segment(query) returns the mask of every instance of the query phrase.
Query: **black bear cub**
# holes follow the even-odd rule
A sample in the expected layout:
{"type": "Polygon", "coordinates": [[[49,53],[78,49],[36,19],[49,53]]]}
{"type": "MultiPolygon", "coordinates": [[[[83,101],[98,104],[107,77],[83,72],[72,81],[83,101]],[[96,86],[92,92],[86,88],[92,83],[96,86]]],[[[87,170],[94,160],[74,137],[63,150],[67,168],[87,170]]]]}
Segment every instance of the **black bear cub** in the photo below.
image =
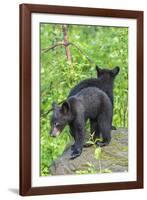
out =
{"type": "Polygon", "coordinates": [[[112,104],[110,100],[106,94],[102,91],[95,87],[89,87],[83,89],[75,95],[70,97],[60,106],[53,104],[53,115],[51,121],[51,131],[50,135],[55,137],[59,135],[66,125],[68,124],[70,128],[70,132],[73,137],[75,141],[75,142],[72,146],[71,151],[72,149],[71,158],[72,160],[81,154],[84,142],[85,130],[85,125],[87,120],[90,119],[91,129],[92,132],[95,132],[95,137],[100,137],[100,133],[102,137],[102,142],[97,142],[97,145],[102,146],[109,144],[111,137],[110,133],[111,129],[112,117],[112,104]],[[97,127],[95,126],[97,123],[97,127]]]}
{"type": "MultiPolygon", "coordinates": [[[[117,66],[112,69],[101,69],[100,67],[96,66],[97,76],[99,78],[94,78],[86,79],[82,81],[73,88],[70,92],[68,96],[69,97],[70,97],[76,94],[82,90],[83,89],[89,87],[96,87],[100,89],[106,93],[110,99],[113,107],[113,94],[114,82],[115,78],[119,72],[120,70],[121,69],[117,66]]],[[[112,129],[117,129],[113,126],[112,124],[112,129]]]]}

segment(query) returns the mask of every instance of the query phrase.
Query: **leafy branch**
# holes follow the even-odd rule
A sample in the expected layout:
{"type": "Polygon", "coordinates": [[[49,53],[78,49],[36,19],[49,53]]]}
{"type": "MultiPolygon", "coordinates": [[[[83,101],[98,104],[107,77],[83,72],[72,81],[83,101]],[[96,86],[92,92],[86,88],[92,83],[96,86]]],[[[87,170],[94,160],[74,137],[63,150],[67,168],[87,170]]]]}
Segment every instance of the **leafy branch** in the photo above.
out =
{"type": "Polygon", "coordinates": [[[79,52],[86,57],[87,60],[91,63],[96,65],[96,63],[87,55],[86,54],[78,45],[72,42],[68,42],[63,41],[59,42],[53,45],[48,47],[41,50],[43,52],[41,53],[46,53],[51,50],[52,50],[57,47],[61,46],[68,47],[70,45],[74,45],[72,46],[76,47],[76,50],[77,48],[79,52]]]}

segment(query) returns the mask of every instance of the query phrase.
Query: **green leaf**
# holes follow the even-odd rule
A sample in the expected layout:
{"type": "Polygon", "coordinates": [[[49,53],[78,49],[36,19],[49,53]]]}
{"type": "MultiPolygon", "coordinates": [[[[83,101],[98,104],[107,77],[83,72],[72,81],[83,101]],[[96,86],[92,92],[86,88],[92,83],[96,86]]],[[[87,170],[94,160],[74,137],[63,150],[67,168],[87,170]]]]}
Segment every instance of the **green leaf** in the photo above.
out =
{"type": "Polygon", "coordinates": [[[95,156],[94,154],[95,158],[96,159],[98,159],[96,160],[100,159],[101,153],[101,148],[99,147],[95,149],[95,156]]]}
{"type": "Polygon", "coordinates": [[[94,145],[96,143],[93,141],[88,141],[84,144],[90,144],[94,145]]]}

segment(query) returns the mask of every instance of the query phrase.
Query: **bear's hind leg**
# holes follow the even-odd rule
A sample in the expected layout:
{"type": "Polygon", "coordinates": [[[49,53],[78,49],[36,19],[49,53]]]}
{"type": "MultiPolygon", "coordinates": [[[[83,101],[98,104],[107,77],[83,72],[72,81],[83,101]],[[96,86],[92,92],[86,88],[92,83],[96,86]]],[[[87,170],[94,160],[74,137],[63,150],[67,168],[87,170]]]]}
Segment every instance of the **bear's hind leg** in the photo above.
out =
{"type": "Polygon", "coordinates": [[[103,128],[102,137],[102,141],[98,141],[97,140],[96,145],[101,147],[105,146],[109,144],[111,140],[110,130],[105,129],[105,131],[103,128]]]}
{"type": "Polygon", "coordinates": [[[100,131],[102,135],[102,141],[97,141],[96,144],[101,147],[104,146],[108,145],[110,143],[111,139],[111,124],[108,119],[104,116],[100,116],[98,120],[98,126],[100,131]]]}

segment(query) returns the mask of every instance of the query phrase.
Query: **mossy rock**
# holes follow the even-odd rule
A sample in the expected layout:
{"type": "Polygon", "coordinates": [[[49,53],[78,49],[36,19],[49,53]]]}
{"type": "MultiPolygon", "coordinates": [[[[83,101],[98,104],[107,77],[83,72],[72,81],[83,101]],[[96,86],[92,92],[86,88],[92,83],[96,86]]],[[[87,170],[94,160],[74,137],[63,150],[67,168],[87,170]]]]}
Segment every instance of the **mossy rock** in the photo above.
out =
{"type": "Polygon", "coordinates": [[[112,138],[111,143],[107,146],[103,147],[101,150],[101,155],[99,159],[99,160],[95,158],[95,146],[92,146],[88,148],[83,148],[83,151],[81,155],[75,159],[74,160],[70,160],[70,156],[71,152],[70,147],[67,148],[62,155],[56,160],[54,162],[50,168],[49,170],[50,170],[51,175],[63,175],[76,174],[107,173],[120,172],[124,172],[128,171],[128,130],[126,129],[120,128],[111,132],[112,138]]]}

